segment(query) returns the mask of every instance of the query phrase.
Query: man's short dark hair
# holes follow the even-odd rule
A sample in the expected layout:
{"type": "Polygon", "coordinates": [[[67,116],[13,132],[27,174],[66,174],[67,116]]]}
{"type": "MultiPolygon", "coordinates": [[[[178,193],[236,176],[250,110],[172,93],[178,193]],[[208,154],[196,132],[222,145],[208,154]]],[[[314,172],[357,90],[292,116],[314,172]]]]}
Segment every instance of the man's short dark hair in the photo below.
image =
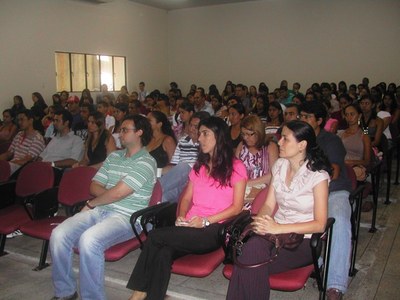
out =
{"type": "Polygon", "coordinates": [[[198,111],[200,112],[195,112],[192,116],[190,120],[195,119],[193,118],[197,118],[201,121],[200,122],[210,117],[211,115],[210,116],[209,112],[203,111],[198,111]]]}
{"type": "Polygon", "coordinates": [[[327,112],[326,108],[323,103],[317,100],[312,100],[314,101],[310,101],[303,103],[300,107],[300,112],[306,112],[304,113],[314,114],[317,120],[321,117],[322,121],[320,125],[320,128],[324,128],[326,122],[327,116],[327,112]]]}
{"type": "Polygon", "coordinates": [[[70,129],[72,125],[73,117],[72,115],[68,110],[64,109],[59,109],[55,111],[55,115],[61,115],[63,123],[65,123],[67,121],[69,122],[68,125],[70,129]]]}
{"type": "MultiPolygon", "coordinates": [[[[24,109],[20,111],[19,110],[18,115],[20,114],[24,114],[28,119],[33,119],[34,117],[34,116],[33,112],[29,109],[24,109]]],[[[10,115],[12,116],[11,112],[10,115]]]]}
{"type": "Polygon", "coordinates": [[[130,115],[126,117],[125,117],[123,121],[133,121],[136,131],[141,130],[142,130],[141,140],[142,146],[147,146],[151,140],[153,135],[153,132],[149,120],[145,117],[141,115],[137,114],[138,115],[130,115]]]}
{"type": "Polygon", "coordinates": [[[88,103],[84,102],[86,103],[82,103],[80,106],[81,108],[84,107],[88,108],[89,112],[93,112],[94,110],[94,106],[92,104],[88,103]]]}
{"type": "Polygon", "coordinates": [[[295,107],[297,110],[298,114],[300,113],[300,109],[298,104],[296,103],[289,103],[285,105],[287,110],[287,108],[295,107]]]}

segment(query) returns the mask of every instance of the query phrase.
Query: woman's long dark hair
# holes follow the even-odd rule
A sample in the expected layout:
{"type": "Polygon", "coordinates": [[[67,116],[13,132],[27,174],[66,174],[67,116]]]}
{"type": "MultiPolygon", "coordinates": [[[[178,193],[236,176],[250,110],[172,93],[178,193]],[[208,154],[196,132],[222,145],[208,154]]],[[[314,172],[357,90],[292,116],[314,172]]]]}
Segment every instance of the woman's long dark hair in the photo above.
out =
{"type": "Polygon", "coordinates": [[[176,144],[177,142],[177,141],[174,133],[172,129],[171,124],[168,119],[166,115],[163,112],[159,111],[151,111],[150,114],[156,119],[157,123],[162,123],[161,130],[162,133],[171,137],[172,137],[175,142],[176,144]]]}
{"type": "Polygon", "coordinates": [[[211,117],[201,121],[198,127],[204,126],[211,130],[215,134],[216,143],[212,159],[212,168],[210,171],[209,164],[211,159],[210,155],[200,151],[198,158],[193,168],[198,175],[201,166],[205,166],[210,173],[211,177],[218,182],[220,186],[232,186],[230,181],[233,171],[233,164],[234,158],[233,147],[232,147],[229,129],[226,123],[221,118],[215,117],[211,117]]]}
{"type": "Polygon", "coordinates": [[[308,123],[298,120],[294,120],[284,124],[288,129],[292,131],[295,138],[299,143],[304,140],[307,142],[306,151],[306,160],[308,160],[307,164],[307,168],[312,171],[319,171],[324,170],[331,175],[332,173],[332,168],[331,164],[325,154],[322,150],[318,145],[316,141],[316,136],[314,130],[308,123]]]}

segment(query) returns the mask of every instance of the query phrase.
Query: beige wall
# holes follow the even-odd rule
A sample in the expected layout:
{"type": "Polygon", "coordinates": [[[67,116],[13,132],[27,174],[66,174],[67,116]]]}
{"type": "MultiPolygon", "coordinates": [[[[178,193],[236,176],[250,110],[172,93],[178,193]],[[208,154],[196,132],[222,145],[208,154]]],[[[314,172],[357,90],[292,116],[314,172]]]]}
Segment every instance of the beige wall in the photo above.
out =
{"type": "Polygon", "coordinates": [[[97,5],[69,0],[0,0],[0,110],[11,106],[13,95],[20,94],[23,98],[28,108],[32,105],[31,94],[36,91],[42,93],[48,103],[51,103],[51,95],[56,92],[54,51],[66,51],[88,53],[97,53],[127,56],[127,68],[128,88],[132,90],[137,87],[140,80],[147,82],[148,89],[167,86],[168,70],[167,59],[167,12],[162,10],[136,4],[127,0],[119,0],[104,4],[97,5]]]}
{"type": "Polygon", "coordinates": [[[240,82],[250,85],[265,81],[270,88],[276,88],[282,79],[288,80],[290,86],[295,81],[300,81],[303,90],[314,82],[344,80],[348,83],[359,83],[364,76],[368,76],[373,85],[381,81],[400,83],[400,1],[342,0],[329,1],[315,0],[266,0],[202,8],[179,10],[169,12],[169,71],[170,79],[180,83],[185,93],[193,81],[207,88],[212,82],[222,89],[226,81],[240,82]]]}

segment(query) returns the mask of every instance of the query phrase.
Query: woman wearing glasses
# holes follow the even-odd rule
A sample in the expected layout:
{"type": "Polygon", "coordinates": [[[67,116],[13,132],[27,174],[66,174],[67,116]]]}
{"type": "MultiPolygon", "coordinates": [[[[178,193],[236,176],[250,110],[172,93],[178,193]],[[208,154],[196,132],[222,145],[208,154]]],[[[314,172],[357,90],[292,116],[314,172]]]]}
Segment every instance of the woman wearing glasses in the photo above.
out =
{"type": "Polygon", "coordinates": [[[278,146],[273,142],[267,141],[263,122],[261,120],[257,115],[250,115],[243,119],[241,123],[241,132],[242,142],[240,142],[236,150],[236,157],[242,161],[246,167],[248,179],[246,189],[246,194],[245,198],[252,199],[256,196],[259,191],[269,185],[271,177],[271,170],[272,166],[278,158],[278,146]]]}

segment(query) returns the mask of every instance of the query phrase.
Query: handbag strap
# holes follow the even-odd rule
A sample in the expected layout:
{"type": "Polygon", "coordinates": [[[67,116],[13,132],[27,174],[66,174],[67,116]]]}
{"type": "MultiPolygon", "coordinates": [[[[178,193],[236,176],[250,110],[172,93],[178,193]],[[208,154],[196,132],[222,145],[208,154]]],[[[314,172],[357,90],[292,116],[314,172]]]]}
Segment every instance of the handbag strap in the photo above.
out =
{"type": "Polygon", "coordinates": [[[241,255],[241,249],[243,246],[246,240],[255,234],[252,230],[248,230],[242,234],[240,238],[233,247],[233,260],[236,265],[242,268],[255,268],[272,263],[277,257],[280,249],[282,246],[277,243],[272,242],[272,241],[264,236],[260,235],[257,235],[258,237],[263,239],[275,245],[275,254],[268,259],[269,260],[264,261],[254,264],[245,264],[241,263],[238,259],[238,255],[241,255]]]}

